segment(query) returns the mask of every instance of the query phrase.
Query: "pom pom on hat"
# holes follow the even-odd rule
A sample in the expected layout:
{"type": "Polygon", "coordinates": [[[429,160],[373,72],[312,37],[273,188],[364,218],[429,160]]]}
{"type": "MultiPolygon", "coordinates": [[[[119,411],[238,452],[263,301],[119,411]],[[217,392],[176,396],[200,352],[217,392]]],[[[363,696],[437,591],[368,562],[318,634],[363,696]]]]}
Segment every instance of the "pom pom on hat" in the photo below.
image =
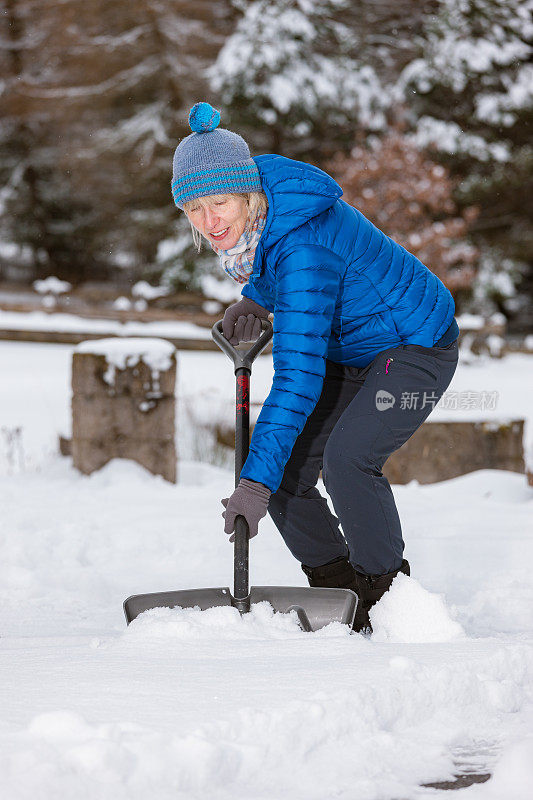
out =
{"type": "Polygon", "coordinates": [[[192,107],[188,119],[190,127],[193,132],[200,133],[210,132],[216,129],[220,122],[220,112],[212,107],[208,102],[199,102],[192,107]]]}

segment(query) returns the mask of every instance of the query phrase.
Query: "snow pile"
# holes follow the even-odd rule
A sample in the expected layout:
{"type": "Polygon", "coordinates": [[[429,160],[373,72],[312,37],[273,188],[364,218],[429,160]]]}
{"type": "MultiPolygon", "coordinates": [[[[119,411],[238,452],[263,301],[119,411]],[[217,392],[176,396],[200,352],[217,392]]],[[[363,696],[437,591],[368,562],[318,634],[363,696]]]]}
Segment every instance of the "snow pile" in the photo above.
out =
{"type": "Polygon", "coordinates": [[[428,592],[415,580],[401,573],[395,579],[391,588],[369,613],[374,631],[373,641],[414,643],[435,642],[450,642],[465,635],[460,624],[451,618],[442,596],[428,592]]]}

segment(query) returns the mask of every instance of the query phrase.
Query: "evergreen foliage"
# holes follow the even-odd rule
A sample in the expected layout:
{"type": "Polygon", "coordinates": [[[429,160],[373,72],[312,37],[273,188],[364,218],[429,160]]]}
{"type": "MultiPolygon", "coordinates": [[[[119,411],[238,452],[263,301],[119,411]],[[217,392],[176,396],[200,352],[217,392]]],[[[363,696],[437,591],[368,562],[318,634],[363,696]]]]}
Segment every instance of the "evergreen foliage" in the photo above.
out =
{"type": "MultiPolygon", "coordinates": [[[[204,12],[185,0],[107,0],[106,4],[89,0],[0,0],[0,62],[4,79],[0,96],[0,179],[3,189],[0,199],[0,271],[7,260],[12,274],[28,279],[53,273],[73,281],[108,278],[135,278],[155,260],[159,243],[171,235],[176,221],[170,190],[172,152],[179,137],[187,134],[184,108],[193,103],[183,90],[184,78],[198,69],[198,62],[187,65],[183,44],[188,44],[188,60],[196,58],[200,46],[192,34],[204,12]]],[[[202,48],[212,51],[208,44],[223,39],[223,31],[212,34],[204,24],[202,48]]]]}
{"type": "Polygon", "coordinates": [[[297,157],[313,153],[318,158],[333,147],[349,144],[355,128],[378,131],[385,127],[385,112],[389,102],[373,67],[357,59],[359,43],[357,33],[342,22],[342,12],[350,4],[344,0],[234,0],[234,4],[241,12],[235,31],[227,40],[209,74],[213,91],[217,93],[224,108],[224,122],[229,126],[238,124],[246,139],[248,130],[257,145],[267,151],[297,157]]]}
{"type": "MultiPolygon", "coordinates": [[[[91,279],[150,276],[181,289],[201,289],[215,260],[211,253],[196,254],[186,223],[173,206],[170,191],[171,156],[179,138],[188,134],[187,111],[197,101],[207,100],[222,111],[222,125],[243,134],[254,152],[276,152],[328,168],[335,152],[347,159],[338,177],[351,199],[386,231],[416,250],[416,234],[435,236],[425,261],[451,284],[458,279],[456,242],[462,239],[463,255],[477,251],[479,267],[472,291],[476,311],[496,307],[527,322],[527,293],[533,287],[533,147],[530,136],[533,113],[533,0],[204,0],[61,0],[0,0],[0,277],[30,280],[53,273],[72,282],[91,279]],[[385,196],[386,158],[406,159],[404,170],[389,169],[390,190],[407,206],[410,191],[417,206],[420,184],[409,159],[429,169],[428,186],[437,193],[420,218],[407,214],[401,226],[385,196]],[[395,152],[394,128],[398,107],[412,137],[395,152]],[[369,191],[369,165],[377,159],[382,165],[374,190],[374,204],[359,193],[369,191]],[[449,189],[457,208],[448,212],[441,203],[449,189]],[[435,161],[444,167],[444,178],[435,181],[435,161]],[[480,210],[476,220],[463,213],[474,206],[480,210]],[[455,243],[447,257],[442,247],[448,239],[455,243]],[[442,229],[454,219],[455,234],[442,229]],[[357,161],[368,168],[357,176],[357,161]]],[[[467,257],[463,279],[473,265],[467,257]]]]}
{"type": "Polygon", "coordinates": [[[404,70],[399,82],[419,146],[433,150],[455,175],[462,178],[455,197],[462,206],[474,204],[480,207],[480,214],[472,230],[474,239],[484,252],[485,272],[479,276],[485,291],[475,293],[478,300],[492,298],[500,308],[505,307],[505,298],[513,294],[513,284],[523,275],[527,281],[525,266],[533,263],[533,145],[531,135],[533,116],[533,2],[529,0],[440,0],[437,14],[427,16],[424,31],[418,42],[420,54],[404,70]],[[488,274],[496,276],[504,270],[508,278],[491,281],[488,274]],[[493,267],[499,261],[500,269],[493,267]]]}

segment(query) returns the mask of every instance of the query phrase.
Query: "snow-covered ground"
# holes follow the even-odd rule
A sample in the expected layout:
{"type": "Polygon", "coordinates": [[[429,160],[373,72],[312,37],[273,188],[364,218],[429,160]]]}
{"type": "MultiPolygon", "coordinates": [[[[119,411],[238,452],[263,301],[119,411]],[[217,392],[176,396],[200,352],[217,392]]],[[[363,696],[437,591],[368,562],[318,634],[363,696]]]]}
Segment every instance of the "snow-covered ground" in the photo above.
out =
{"type": "Polygon", "coordinates": [[[4,330],[18,330],[60,332],[125,336],[159,336],[173,338],[187,338],[210,339],[210,329],[192,323],[178,320],[149,322],[124,321],[94,318],[86,318],[73,314],[58,312],[34,311],[25,313],[21,312],[5,311],[0,309],[0,328],[4,330]]]}
{"type": "MultiPolygon", "coordinates": [[[[75,473],[69,459],[56,456],[57,433],[68,433],[70,346],[0,343],[0,542],[0,796],[9,800],[48,800],[59,797],[87,800],[147,800],[245,797],[249,800],[427,800],[449,795],[421,784],[448,780],[469,770],[494,773],[490,781],[456,792],[467,800],[526,800],[533,788],[533,709],[531,694],[533,659],[533,493],[522,475],[486,470],[436,485],[395,487],[414,578],[401,577],[373,613],[375,634],[369,640],[335,624],[315,634],[302,633],[292,618],[274,617],[268,607],[258,606],[244,619],[231,609],[200,611],[161,610],[144,615],[126,629],[120,604],[130,593],[231,584],[233,551],[222,531],[220,499],[232,489],[232,472],[192,459],[192,437],[181,436],[180,482],[174,487],[132,463],[116,461],[89,478],[75,473]]],[[[532,417],[525,377],[532,361],[525,355],[461,366],[450,390],[461,392],[499,391],[496,409],[438,409],[435,414],[449,417],[532,417]]],[[[209,413],[232,414],[233,375],[224,356],[212,353],[179,353],[178,419],[182,428],[190,406],[202,421],[209,413]]],[[[252,583],[305,585],[304,577],[268,519],[251,545],[252,583]]],[[[268,388],[272,363],[265,356],[254,366],[253,399],[260,402],[268,388]]]]}

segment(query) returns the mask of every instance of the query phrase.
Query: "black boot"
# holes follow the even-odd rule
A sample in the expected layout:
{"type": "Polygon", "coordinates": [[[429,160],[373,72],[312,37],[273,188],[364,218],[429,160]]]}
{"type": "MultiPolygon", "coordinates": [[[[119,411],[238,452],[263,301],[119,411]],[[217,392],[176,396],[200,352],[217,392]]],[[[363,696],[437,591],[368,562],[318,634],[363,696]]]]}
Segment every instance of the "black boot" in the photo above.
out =
{"type": "Polygon", "coordinates": [[[359,600],[353,626],[354,632],[372,632],[368,611],[389,589],[394,579],[399,572],[409,575],[410,571],[409,563],[404,559],[401,566],[398,570],[381,576],[367,575],[357,572],[346,557],[341,557],[329,563],[313,568],[308,567],[302,564],[302,569],[306,575],[311,587],[328,588],[341,588],[353,590],[358,596],[359,600]]]}
{"type": "Polygon", "coordinates": [[[406,575],[410,575],[410,566],[407,560],[404,559],[399,569],[381,576],[373,575],[366,575],[356,571],[356,576],[358,588],[357,593],[359,597],[359,601],[353,625],[353,630],[357,632],[369,633],[373,632],[369,617],[369,611],[383,596],[390,588],[395,577],[401,572],[406,575]]]}

